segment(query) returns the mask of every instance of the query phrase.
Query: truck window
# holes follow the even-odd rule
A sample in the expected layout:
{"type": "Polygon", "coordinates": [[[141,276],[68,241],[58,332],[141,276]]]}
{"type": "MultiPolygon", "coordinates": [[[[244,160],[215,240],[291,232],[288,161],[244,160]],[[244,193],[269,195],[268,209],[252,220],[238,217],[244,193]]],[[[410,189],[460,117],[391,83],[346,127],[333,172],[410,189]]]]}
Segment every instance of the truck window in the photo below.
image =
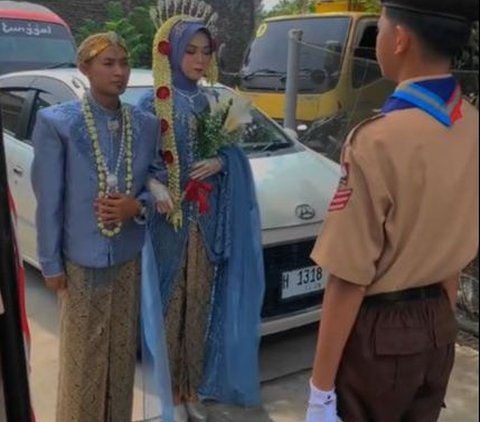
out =
{"type": "Polygon", "coordinates": [[[60,24],[7,18],[0,18],[0,74],[14,71],[44,68],[57,65],[63,63],[70,63],[74,64],[76,60],[75,44],[71,35],[67,28],[60,24]]]}
{"type": "Polygon", "coordinates": [[[247,53],[242,71],[241,88],[247,90],[285,91],[288,47],[288,32],[292,29],[299,29],[303,31],[303,42],[301,48],[299,87],[299,93],[319,93],[326,92],[335,87],[338,81],[343,60],[343,54],[350,24],[350,17],[313,17],[298,19],[288,19],[268,22],[263,24],[247,53]],[[324,74],[323,82],[313,81],[312,74],[324,74]]]}
{"type": "Polygon", "coordinates": [[[356,40],[354,51],[352,75],[352,87],[357,88],[366,85],[381,78],[381,72],[376,57],[376,50],[377,24],[375,21],[363,21],[358,26],[356,40]]]}

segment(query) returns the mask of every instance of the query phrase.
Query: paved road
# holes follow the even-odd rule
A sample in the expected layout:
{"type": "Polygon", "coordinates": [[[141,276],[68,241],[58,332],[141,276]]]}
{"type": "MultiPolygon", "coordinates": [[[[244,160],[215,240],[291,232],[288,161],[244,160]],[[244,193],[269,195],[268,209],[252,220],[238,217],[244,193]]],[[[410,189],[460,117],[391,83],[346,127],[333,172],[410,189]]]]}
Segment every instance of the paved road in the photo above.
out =
{"type": "MultiPolygon", "coordinates": [[[[316,335],[315,327],[308,328],[269,338],[262,342],[261,355],[263,407],[259,409],[245,410],[216,405],[212,407],[212,422],[301,422],[304,414],[310,365],[312,361],[316,335]]],[[[56,298],[45,289],[37,271],[28,268],[27,273],[27,303],[32,332],[32,354],[31,359],[32,375],[31,379],[33,400],[38,422],[54,422],[56,391],[58,336],[57,337],[58,322],[57,317],[58,309],[56,298]]],[[[458,347],[457,360],[447,399],[448,408],[441,417],[440,422],[475,422],[479,420],[478,393],[478,352],[468,348],[458,347]]],[[[133,421],[142,421],[142,382],[139,370],[137,373],[133,421]]]]}

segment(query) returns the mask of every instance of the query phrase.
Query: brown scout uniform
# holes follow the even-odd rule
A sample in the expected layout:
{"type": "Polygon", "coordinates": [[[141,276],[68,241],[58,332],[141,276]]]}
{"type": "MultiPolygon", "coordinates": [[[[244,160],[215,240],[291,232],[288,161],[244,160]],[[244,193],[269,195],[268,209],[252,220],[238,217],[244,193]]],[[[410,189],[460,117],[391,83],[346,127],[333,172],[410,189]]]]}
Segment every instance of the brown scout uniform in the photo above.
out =
{"type": "Polygon", "coordinates": [[[339,415],[344,422],[375,421],[435,421],[438,417],[453,363],[456,322],[447,296],[437,284],[458,274],[476,255],[478,248],[478,113],[469,103],[463,102],[462,117],[449,129],[418,108],[396,111],[370,119],[353,130],[344,148],[342,160],[343,176],[338,190],[332,202],[325,225],[312,253],[312,259],[335,276],[366,288],[366,296],[346,347],[336,380],[339,403],[339,415]],[[401,292],[407,301],[382,301],[394,292],[401,292]],[[423,300],[407,300],[411,291],[414,298],[423,300]]]}

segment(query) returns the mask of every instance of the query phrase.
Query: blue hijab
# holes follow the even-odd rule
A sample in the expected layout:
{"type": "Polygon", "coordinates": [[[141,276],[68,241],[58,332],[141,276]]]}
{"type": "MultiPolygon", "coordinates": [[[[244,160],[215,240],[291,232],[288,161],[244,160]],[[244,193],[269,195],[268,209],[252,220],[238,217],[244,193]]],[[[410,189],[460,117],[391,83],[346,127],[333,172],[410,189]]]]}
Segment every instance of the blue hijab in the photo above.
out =
{"type": "Polygon", "coordinates": [[[182,61],[189,43],[190,43],[195,35],[200,32],[204,33],[209,39],[211,46],[213,46],[213,40],[211,34],[206,26],[200,22],[179,22],[172,30],[170,37],[170,44],[172,48],[170,59],[172,70],[173,85],[180,90],[190,92],[194,92],[198,90],[197,82],[193,81],[186,77],[181,68],[182,61]]]}

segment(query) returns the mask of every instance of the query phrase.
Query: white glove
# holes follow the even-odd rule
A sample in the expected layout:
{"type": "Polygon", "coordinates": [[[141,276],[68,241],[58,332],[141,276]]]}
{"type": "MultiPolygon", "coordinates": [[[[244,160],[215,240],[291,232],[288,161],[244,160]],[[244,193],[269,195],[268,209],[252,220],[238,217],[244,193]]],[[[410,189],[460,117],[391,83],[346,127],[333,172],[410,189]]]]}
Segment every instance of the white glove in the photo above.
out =
{"type": "Polygon", "coordinates": [[[317,389],[310,380],[310,397],[305,422],[336,422],[340,421],[337,415],[337,407],[335,390],[327,391],[327,392],[317,389]]]}
{"type": "Polygon", "coordinates": [[[147,186],[154,198],[156,203],[156,208],[159,213],[163,214],[167,214],[173,210],[173,202],[167,187],[156,179],[150,178],[147,182],[147,186]]]}

